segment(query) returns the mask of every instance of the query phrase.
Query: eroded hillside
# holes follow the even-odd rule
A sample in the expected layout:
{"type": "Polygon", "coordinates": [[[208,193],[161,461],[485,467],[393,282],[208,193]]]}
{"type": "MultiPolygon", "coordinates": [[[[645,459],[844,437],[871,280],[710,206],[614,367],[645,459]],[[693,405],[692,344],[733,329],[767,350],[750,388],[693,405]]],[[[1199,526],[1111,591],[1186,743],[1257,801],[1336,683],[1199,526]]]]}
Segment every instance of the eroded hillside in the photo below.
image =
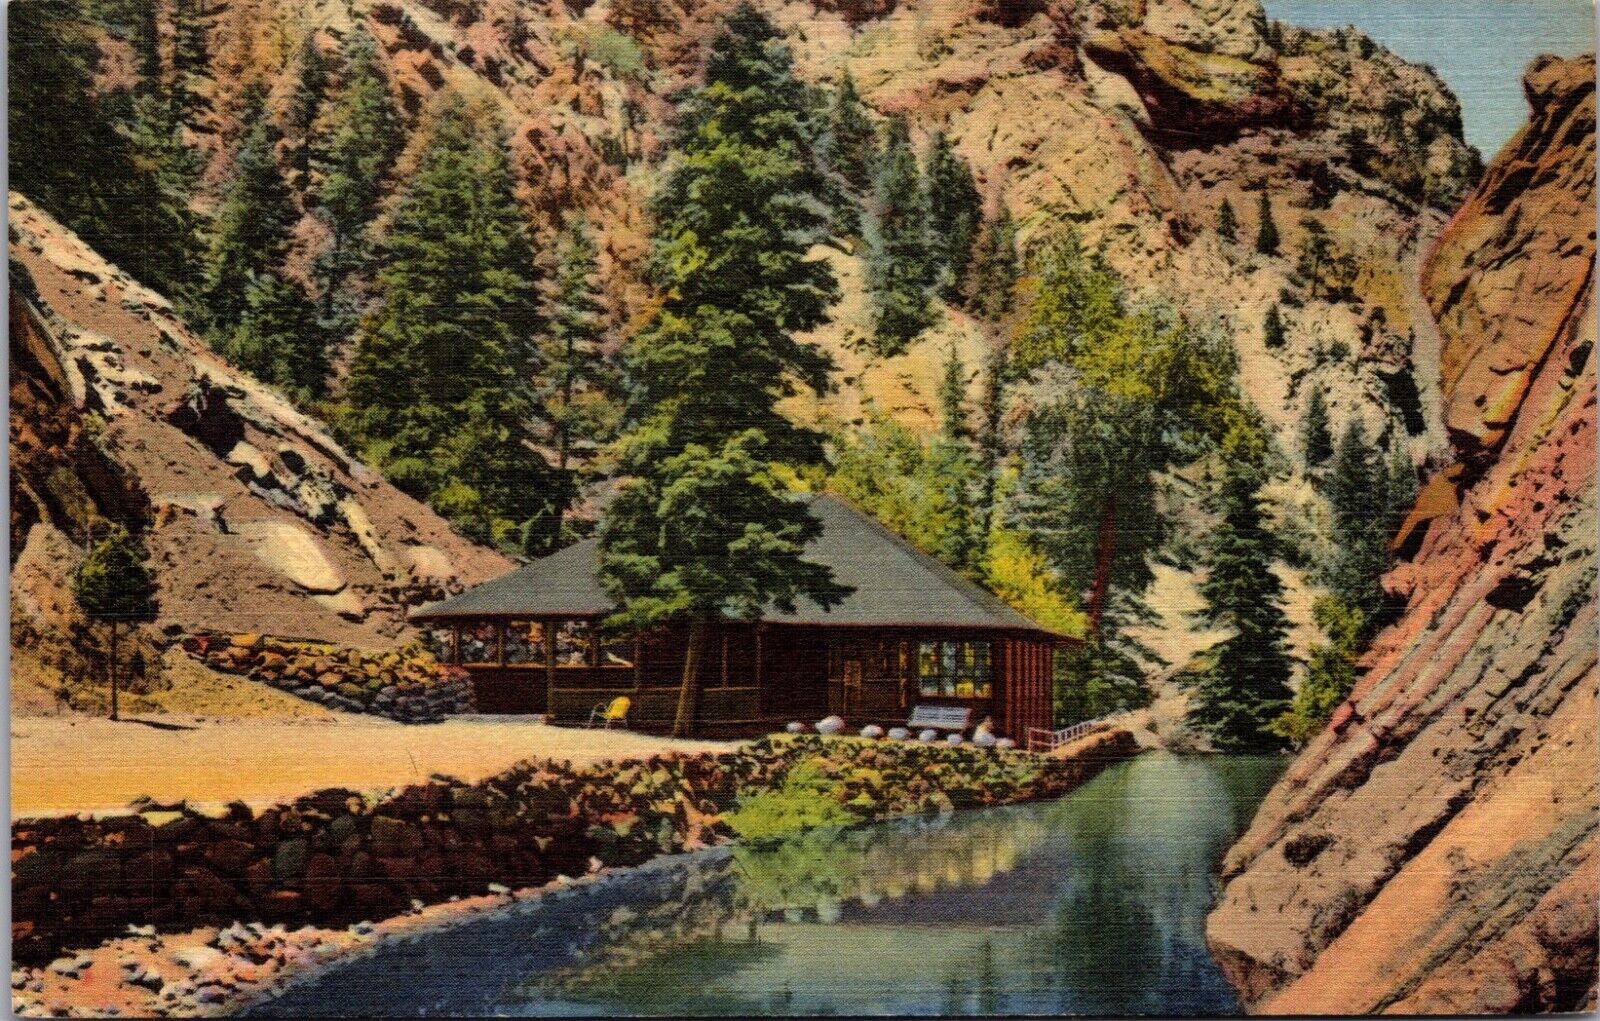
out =
{"type": "Polygon", "coordinates": [[[1226,858],[1224,897],[1209,922],[1209,939],[1254,1011],[1269,1013],[1495,1013],[1592,1008],[1595,1000],[1596,885],[1600,878],[1600,793],[1594,773],[1596,739],[1594,259],[1594,61],[1539,58],[1525,77],[1533,119],[1496,159],[1430,254],[1421,281],[1443,333],[1445,417],[1457,461],[1426,485],[1397,544],[1413,555],[1386,578],[1406,611],[1371,647],[1364,681],[1268,797],[1250,830],[1226,858]]]}
{"type": "Polygon", "coordinates": [[[462,539],[429,509],[396,490],[348,455],[320,424],[293,409],[283,398],[221,361],[176,318],[169,302],[109,264],[24,197],[10,196],[13,352],[11,431],[13,474],[12,605],[41,625],[60,628],[72,610],[69,586],[87,528],[110,521],[144,527],[161,608],[158,626],[183,631],[264,631],[383,648],[402,636],[404,609],[453,585],[477,583],[508,569],[508,560],[462,539]]]}

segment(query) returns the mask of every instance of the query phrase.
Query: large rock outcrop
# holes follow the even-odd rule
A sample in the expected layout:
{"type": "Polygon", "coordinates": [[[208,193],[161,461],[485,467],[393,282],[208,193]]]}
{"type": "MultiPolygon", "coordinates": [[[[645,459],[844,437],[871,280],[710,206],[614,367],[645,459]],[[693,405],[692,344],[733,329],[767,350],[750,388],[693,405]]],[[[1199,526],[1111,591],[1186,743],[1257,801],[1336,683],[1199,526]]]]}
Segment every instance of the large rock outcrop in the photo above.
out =
{"type": "Polygon", "coordinates": [[[404,495],[346,453],[327,431],[272,390],[228,365],[185,328],[167,301],[131,279],[22,196],[10,195],[12,352],[13,560],[13,609],[46,628],[63,626],[76,557],[28,552],[81,548],[85,530],[109,519],[145,529],[160,606],[158,626],[175,631],[260,631],[372,648],[390,648],[404,635],[405,608],[459,584],[474,584],[509,569],[510,561],[461,537],[427,507],[404,495]]]}
{"type": "Polygon", "coordinates": [[[1493,1013],[1575,1009],[1595,1003],[1596,887],[1600,877],[1600,788],[1597,784],[1596,570],[1594,60],[1536,60],[1525,78],[1532,120],[1507,146],[1441,236],[1423,271],[1422,285],[1440,324],[1446,423],[1459,461],[1428,484],[1397,543],[1412,557],[1385,580],[1406,610],[1376,641],[1356,691],[1278,784],[1224,864],[1226,887],[1207,929],[1213,947],[1252,1011],[1268,1013],[1493,1013]]]}

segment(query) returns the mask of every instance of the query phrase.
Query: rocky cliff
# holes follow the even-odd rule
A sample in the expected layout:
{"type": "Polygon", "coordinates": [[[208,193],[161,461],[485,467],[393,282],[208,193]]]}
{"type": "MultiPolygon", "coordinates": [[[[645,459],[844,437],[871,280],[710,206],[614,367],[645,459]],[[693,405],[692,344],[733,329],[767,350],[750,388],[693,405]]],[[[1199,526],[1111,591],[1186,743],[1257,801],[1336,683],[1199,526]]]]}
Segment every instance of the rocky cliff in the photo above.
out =
{"type": "Polygon", "coordinates": [[[294,410],[282,397],[221,361],[176,318],[169,303],[112,266],[22,196],[10,196],[12,367],[12,595],[14,612],[45,628],[62,628],[72,605],[68,587],[87,531],[112,521],[149,529],[146,535],[161,608],[158,626],[175,631],[264,631],[382,649],[401,635],[404,608],[456,584],[480,582],[509,568],[508,561],[461,538],[427,507],[405,496],[346,454],[321,425],[294,410]]]}
{"type": "Polygon", "coordinates": [[[1267,1013],[1491,1013],[1579,1009],[1596,1001],[1596,886],[1600,879],[1600,789],[1597,785],[1595,550],[1595,65],[1593,59],[1540,58],[1525,77],[1532,120],[1506,147],[1444,231],[1422,270],[1422,285],[1440,326],[1445,421],[1457,460],[1427,485],[1396,544],[1409,556],[1386,580],[1406,610],[1369,651],[1364,677],[1328,729],[1297,758],[1223,865],[1227,885],[1207,929],[1214,949],[1253,1011],[1267,1013]]]}

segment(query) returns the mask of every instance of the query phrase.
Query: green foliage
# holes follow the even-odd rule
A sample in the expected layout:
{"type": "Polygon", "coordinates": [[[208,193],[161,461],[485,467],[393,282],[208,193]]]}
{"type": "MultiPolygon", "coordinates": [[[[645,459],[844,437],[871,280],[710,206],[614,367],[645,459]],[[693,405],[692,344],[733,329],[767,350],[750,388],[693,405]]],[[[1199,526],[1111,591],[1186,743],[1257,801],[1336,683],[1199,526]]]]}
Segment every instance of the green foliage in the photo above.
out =
{"type": "Polygon", "coordinates": [[[1023,374],[1053,361],[1070,364],[1105,341],[1125,323],[1123,284],[1098,253],[1085,253],[1077,231],[1069,231],[1041,255],[1042,266],[1027,316],[1011,342],[1011,362],[1023,374]]]}
{"type": "Polygon", "coordinates": [[[737,808],[727,814],[725,822],[739,839],[756,841],[794,834],[803,830],[845,827],[860,820],[843,806],[837,796],[838,788],[815,762],[802,761],[787,771],[781,784],[776,787],[756,791],[740,798],[737,808]]]}
{"type": "Polygon", "coordinates": [[[1118,638],[1114,629],[1102,629],[1099,633],[1087,635],[1085,641],[1068,649],[1058,656],[1053,712],[1058,725],[1069,725],[1148,705],[1154,698],[1146,682],[1144,668],[1118,638]]]}
{"type": "Polygon", "coordinates": [[[1219,205],[1216,221],[1216,230],[1219,237],[1226,242],[1232,243],[1237,240],[1237,230],[1238,226],[1235,212],[1227,198],[1223,198],[1219,205]]]}
{"type": "Polygon", "coordinates": [[[790,55],[770,22],[746,3],[733,12],[711,47],[703,85],[684,99],[675,154],[656,205],[657,229],[650,269],[665,301],[625,349],[634,427],[617,444],[628,476],[601,529],[601,577],[622,604],[616,625],[636,630],[687,617],[692,623],[675,731],[684,734],[693,725],[696,684],[693,650],[707,620],[720,616],[756,617],[768,603],[786,609],[803,596],[828,606],[844,594],[826,568],[803,559],[803,548],[821,529],[805,505],[783,492],[775,464],[812,462],[821,455],[820,437],[783,417],[775,404],[801,381],[823,391],[828,383],[829,358],[795,335],[823,323],[839,289],[826,263],[807,254],[828,224],[811,197],[822,188],[812,151],[809,92],[792,74],[790,55]]]}
{"type": "Polygon", "coordinates": [[[1313,619],[1329,641],[1312,645],[1309,650],[1307,670],[1289,709],[1273,723],[1274,731],[1298,746],[1304,744],[1320,731],[1339,704],[1349,696],[1357,676],[1356,665],[1366,628],[1364,616],[1359,610],[1345,604],[1336,597],[1326,596],[1317,599],[1313,605],[1313,619]]]}
{"type": "Polygon", "coordinates": [[[1310,297],[1315,300],[1326,269],[1332,255],[1332,242],[1326,230],[1319,221],[1305,217],[1300,223],[1304,234],[1297,266],[1297,274],[1307,282],[1310,297]]]}
{"type": "Polygon", "coordinates": [[[1326,492],[1332,511],[1332,556],[1322,572],[1322,581],[1341,602],[1361,613],[1368,625],[1377,621],[1384,601],[1379,582],[1388,562],[1387,546],[1390,533],[1388,483],[1385,467],[1377,449],[1368,439],[1359,420],[1351,418],[1342,434],[1329,469],[1326,492]]]}
{"type": "Polygon", "coordinates": [[[326,342],[312,305],[297,285],[271,273],[252,278],[244,295],[244,309],[236,326],[218,335],[217,349],[233,363],[278,388],[302,404],[324,395],[328,367],[326,342]]]}
{"type": "Polygon", "coordinates": [[[616,79],[643,79],[646,69],[646,56],[638,42],[630,35],[604,24],[579,22],[561,33],[560,40],[565,54],[578,62],[580,74],[584,61],[592,61],[616,79]]]}
{"type": "Polygon", "coordinates": [[[843,176],[857,189],[864,190],[870,186],[876,143],[876,132],[868,109],[861,101],[852,77],[847,67],[835,92],[827,120],[827,133],[822,146],[822,152],[830,168],[843,176]]]}
{"type": "Polygon", "coordinates": [[[322,119],[327,142],[317,150],[312,166],[317,176],[315,198],[319,215],[329,224],[332,243],[319,257],[317,266],[325,299],[324,315],[341,337],[355,327],[358,302],[351,292],[353,278],[365,277],[372,253],[367,229],[375,214],[387,176],[403,141],[402,130],[377,58],[375,45],[367,32],[357,29],[343,43],[341,85],[322,119]]]}
{"type": "Polygon", "coordinates": [[[1256,252],[1267,255],[1277,255],[1280,243],[1280,236],[1274,221],[1268,192],[1264,189],[1259,193],[1258,216],[1258,230],[1256,240],[1256,252]]]}
{"type": "Polygon", "coordinates": [[[937,321],[938,314],[928,289],[935,279],[936,268],[929,242],[927,197],[903,119],[891,119],[875,184],[873,230],[865,274],[873,296],[874,338],[879,353],[888,357],[900,353],[911,341],[937,321]]]}
{"type": "Polygon", "coordinates": [[[1278,304],[1274,303],[1268,309],[1263,320],[1263,338],[1265,346],[1270,349],[1282,348],[1286,339],[1286,328],[1278,304]]]}
{"type": "Polygon", "coordinates": [[[1289,705],[1291,664],[1285,645],[1288,625],[1282,609],[1283,585],[1271,568],[1273,543],[1266,527],[1258,491],[1265,479],[1264,458],[1266,442],[1258,422],[1232,431],[1222,445],[1223,478],[1216,499],[1222,518],[1211,534],[1206,560],[1208,575],[1200,587],[1209,622],[1229,627],[1234,632],[1213,651],[1213,662],[1193,679],[1195,691],[1188,719],[1222,751],[1260,751],[1276,746],[1279,736],[1272,726],[1289,705]]]}
{"type": "Polygon", "coordinates": [[[306,36],[301,49],[299,73],[294,91],[289,100],[286,117],[296,144],[294,163],[302,175],[308,173],[311,165],[313,129],[325,99],[328,83],[328,66],[313,33],[306,36]]]}
{"type": "Polygon", "coordinates": [[[276,150],[281,134],[264,109],[265,92],[258,87],[249,89],[242,102],[241,121],[246,127],[234,159],[234,173],[225,191],[214,222],[204,276],[196,292],[191,315],[205,329],[214,344],[237,326],[246,311],[246,296],[254,279],[276,272],[291,244],[291,231],[300,214],[277,163],[276,150]]]}
{"type": "Polygon", "coordinates": [[[531,269],[532,255],[501,135],[492,125],[482,127],[467,106],[453,99],[441,112],[432,141],[396,209],[384,247],[384,268],[377,278],[378,308],[363,324],[347,383],[340,430],[358,451],[403,490],[429,501],[472,539],[527,553],[547,551],[555,537],[550,469],[525,443],[532,439],[533,400],[527,384],[537,366],[533,342],[539,326],[531,269]]]}
{"type": "Polygon", "coordinates": [[[1333,454],[1334,450],[1327,408],[1320,389],[1313,388],[1309,397],[1301,433],[1304,462],[1307,469],[1313,469],[1324,465],[1333,454]]]}
{"type": "Polygon", "coordinates": [[[95,543],[76,574],[74,581],[75,598],[87,617],[94,621],[128,623],[152,620],[156,611],[146,554],[141,543],[119,524],[112,527],[106,537],[95,543]]]}
{"type": "Polygon", "coordinates": [[[1011,311],[1020,270],[1014,227],[1009,212],[1002,203],[997,214],[984,222],[973,250],[965,294],[968,309],[991,320],[1001,319],[1011,311]]]}
{"type": "Polygon", "coordinates": [[[970,168],[965,159],[957,155],[942,131],[934,133],[926,163],[926,204],[930,223],[929,250],[934,280],[939,293],[948,301],[957,302],[965,289],[981,215],[981,201],[970,168]]]}
{"type": "Polygon", "coordinates": [[[557,471],[563,475],[563,508],[576,490],[576,475],[592,462],[598,445],[612,438],[621,418],[620,380],[603,347],[606,326],[597,277],[597,251],[587,222],[579,217],[568,226],[558,251],[554,290],[547,312],[549,327],[540,344],[544,383],[539,394],[544,417],[549,425],[551,446],[557,451],[557,471]]]}
{"type": "MultiPolygon", "coordinates": [[[[73,0],[21,0],[8,6],[9,102],[8,110],[9,186],[29,196],[102,254],[149,285],[171,291],[184,286],[192,261],[196,223],[187,206],[195,156],[182,142],[169,100],[160,93],[159,82],[145,76],[131,92],[98,86],[93,79],[101,59],[81,4],[73,0]]],[[[128,17],[139,33],[153,32],[147,12],[136,7],[128,17]]]]}

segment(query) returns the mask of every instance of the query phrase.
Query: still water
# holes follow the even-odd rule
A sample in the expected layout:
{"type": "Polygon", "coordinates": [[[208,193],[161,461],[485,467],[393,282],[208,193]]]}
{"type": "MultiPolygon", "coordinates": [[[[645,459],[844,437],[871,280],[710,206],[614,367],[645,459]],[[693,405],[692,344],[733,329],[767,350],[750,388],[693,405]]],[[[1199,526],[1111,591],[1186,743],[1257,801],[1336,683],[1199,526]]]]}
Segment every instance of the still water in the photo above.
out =
{"type": "Polygon", "coordinates": [[[1238,1003],[1203,946],[1204,919],[1216,891],[1215,866],[1278,773],[1282,759],[1241,757],[1188,757],[1153,752],[1111,768],[1060,802],[964,812],[942,819],[893,822],[845,831],[811,833],[767,848],[728,848],[670,859],[446,930],[388,946],[256,1009],[257,1014],[659,1015],[1060,1013],[1196,1015],[1236,1013],[1238,1003]]]}

